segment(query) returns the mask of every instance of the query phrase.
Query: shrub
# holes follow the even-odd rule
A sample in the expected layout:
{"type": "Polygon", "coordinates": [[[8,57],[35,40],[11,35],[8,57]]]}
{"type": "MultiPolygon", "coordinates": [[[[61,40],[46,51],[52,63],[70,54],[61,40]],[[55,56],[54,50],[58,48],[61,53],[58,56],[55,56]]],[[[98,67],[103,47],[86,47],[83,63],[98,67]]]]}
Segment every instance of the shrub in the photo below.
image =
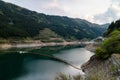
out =
{"type": "Polygon", "coordinates": [[[111,54],[116,53],[120,53],[120,31],[116,30],[112,32],[109,36],[109,37],[104,40],[99,48],[97,48],[95,52],[96,54],[95,53],[96,57],[100,58],[105,59],[111,56],[111,54]]]}
{"type": "Polygon", "coordinates": [[[106,59],[110,56],[105,49],[103,49],[100,47],[96,49],[95,54],[96,52],[95,56],[100,59],[106,59]]]}
{"type": "Polygon", "coordinates": [[[60,75],[55,77],[55,80],[72,80],[71,76],[68,76],[62,73],[60,73],[60,75]]]}
{"type": "Polygon", "coordinates": [[[115,53],[120,53],[120,43],[118,44],[117,45],[117,46],[115,50],[115,53]]]}
{"type": "Polygon", "coordinates": [[[83,80],[81,76],[82,75],[70,76],[72,75],[67,75],[63,73],[60,73],[59,75],[55,77],[55,80],[83,80]]]}

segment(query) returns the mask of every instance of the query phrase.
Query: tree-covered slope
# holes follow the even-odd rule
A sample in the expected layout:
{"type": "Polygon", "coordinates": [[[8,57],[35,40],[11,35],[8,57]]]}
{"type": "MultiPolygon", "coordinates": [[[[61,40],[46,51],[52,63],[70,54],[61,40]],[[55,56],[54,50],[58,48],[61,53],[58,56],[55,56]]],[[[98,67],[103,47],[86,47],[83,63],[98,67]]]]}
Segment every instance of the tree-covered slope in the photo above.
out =
{"type": "Polygon", "coordinates": [[[104,59],[108,58],[114,53],[120,53],[120,20],[119,20],[115,22],[112,22],[109,27],[104,34],[105,38],[106,37],[104,41],[102,43],[100,47],[96,49],[96,56],[99,58],[103,58],[104,59]]]}
{"type": "Polygon", "coordinates": [[[116,21],[111,23],[108,28],[107,30],[104,34],[104,36],[109,36],[113,31],[118,30],[120,31],[120,20],[118,20],[116,21]]]}
{"type": "Polygon", "coordinates": [[[40,35],[43,30],[47,28],[48,29],[60,37],[64,38],[65,39],[77,39],[90,38],[88,39],[94,38],[103,34],[103,33],[106,29],[106,27],[102,27],[105,25],[100,25],[91,23],[85,20],[79,19],[71,18],[60,16],[52,16],[43,14],[28,10],[29,9],[22,8],[18,6],[8,3],[6,3],[2,1],[0,1],[0,38],[21,38],[30,37],[35,38],[35,37],[39,38],[40,35]]]}

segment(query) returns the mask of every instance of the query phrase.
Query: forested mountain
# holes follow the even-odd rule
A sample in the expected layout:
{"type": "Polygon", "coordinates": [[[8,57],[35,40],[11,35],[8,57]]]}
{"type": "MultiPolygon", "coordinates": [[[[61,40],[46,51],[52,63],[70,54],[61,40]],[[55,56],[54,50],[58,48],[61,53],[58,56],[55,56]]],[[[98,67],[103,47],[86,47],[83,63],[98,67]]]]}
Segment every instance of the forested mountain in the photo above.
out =
{"type": "Polygon", "coordinates": [[[109,36],[109,33],[110,35],[113,31],[117,30],[120,31],[120,20],[118,20],[116,21],[111,23],[108,28],[107,30],[104,34],[104,36],[109,36]]]}
{"type": "MultiPolygon", "coordinates": [[[[40,13],[34,12],[36,11],[31,11],[27,9],[20,7],[10,3],[6,3],[2,1],[0,1],[0,38],[24,38],[29,37],[38,39],[42,37],[47,34],[43,34],[48,32],[45,31],[49,31],[49,36],[47,37],[61,37],[65,39],[79,39],[87,38],[91,39],[96,37],[102,35],[103,33],[106,29],[106,27],[102,27],[105,25],[100,25],[91,23],[85,20],[80,19],[70,18],[63,16],[53,16],[47,15],[40,13]]],[[[108,24],[107,25],[108,27],[108,24]]]]}

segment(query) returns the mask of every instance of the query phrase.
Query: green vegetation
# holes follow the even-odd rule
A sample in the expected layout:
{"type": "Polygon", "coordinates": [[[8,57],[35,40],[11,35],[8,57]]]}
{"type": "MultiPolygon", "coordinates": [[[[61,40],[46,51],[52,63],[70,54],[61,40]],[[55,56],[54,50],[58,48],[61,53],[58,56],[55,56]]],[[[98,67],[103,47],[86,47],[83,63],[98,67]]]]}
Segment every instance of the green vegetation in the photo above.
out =
{"type": "Polygon", "coordinates": [[[89,75],[87,78],[87,80],[101,80],[101,77],[97,75],[98,76],[94,75],[89,75]]]}
{"type": "Polygon", "coordinates": [[[40,39],[46,39],[44,40],[51,38],[55,38],[59,36],[56,34],[54,33],[56,32],[54,32],[48,28],[44,28],[46,29],[40,31],[39,36],[40,39]]]}
{"type": "Polygon", "coordinates": [[[96,54],[95,55],[97,58],[104,59],[108,58],[110,56],[105,49],[104,49],[100,47],[98,48],[97,48],[95,52],[96,54]]]}
{"type": "Polygon", "coordinates": [[[77,39],[79,40],[84,38],[91,39],[96,37],[102,35],[102,33],[106,30],[106,26],[108,26],[108,24],[104,25],[101,25],[93,24],[85,20],[79,19],[70,18],[62,16],[52,16],[43,14],[28,10],[12,4],[3,2],[4,1],[0,1],[0,38],[7,39],[11,39],[9,38],[16,39],[20,40],[19,39],[28,37],[34,39],[43,39],[44,42],[44,38],[54,37],[55,38],[62,38],[68,40],[73,40],[77,39]],[[49,33],[46,32],[48,31],[49,33]]]}
{"type": "Polygon", "coordinates": [[[78,75],[74,76],[63,74],[65,73],[61,73],[57,76],[56,76],[54,80],[115,80],[115,78],[114,77],[110,78],[106,78],[104,74],[102,73],[91,75],[87,75],[84,79],[82,75],[78,75]]]}
{"type": "Polygon", "coordinates": [[[81,76],[81,75],[74,76],[66,75],[62,73],[59,74],[59,75],[55,77],[55,80],[83,80],[81,76]]]}
{"type": "MultiPolygon", "coordinates": [[[[106,38],[103,42],[100,47],[96,49],[96,55],[95,53],[96,57],[100,58],[105,59],[111,56],[111,54],[116,53],[120,53],[120,28],[118,27],[118,23],[120,23],[120,20],[119,20],[117,21],[115,22],[117,23],[111,23],[111,24],[108,29],[105,33],[104,36],[105,34],[106,38]]],[[[120,27],[120,24],[119,25],[120,27]]]]}
{"type": "Polygon", "coordinates": [[[105,37],[109,36],[109,34],[113,32],[115,30],[120,30],[120,20],[115,21],[117,22],[112,22],[109,26],[107,30],[104,34],[105,37]]]}
{"type": "Polygon", "coordinates": [[[39,34],[35,39],[41,40],[43,42],[63,42],[62,36],[61,38],[59,35],[58,35],[53,31],[48,28],[46,28],[42,30],[39,32],[39,34]]]}
{"type": "Polygon", "coordinates": [[[9,43],[9,40],[8,40],[1,38],[0,39],[0,43],[9,43]]]}
{"type": "Polygon", "coordinates": [[[27,37],[25,38],[20,38],[22,39],[16,38],[10,38],[6,39],[4,38],[0,38],[0,44],[7,43],[33,43],[35,41],[31,38],[27,37]]]}
{"type": "Polygon", "coordinates": [[[113,31],[110,35],[109,33],[109,37],[105,39],[99,49],[98,47],[96,50],[96,55],[97,57],[105,59],[109,57],[110,56],[112,55],[110,54],[116,53],[120,53],[120,31],[117,30],[113,31]]]}

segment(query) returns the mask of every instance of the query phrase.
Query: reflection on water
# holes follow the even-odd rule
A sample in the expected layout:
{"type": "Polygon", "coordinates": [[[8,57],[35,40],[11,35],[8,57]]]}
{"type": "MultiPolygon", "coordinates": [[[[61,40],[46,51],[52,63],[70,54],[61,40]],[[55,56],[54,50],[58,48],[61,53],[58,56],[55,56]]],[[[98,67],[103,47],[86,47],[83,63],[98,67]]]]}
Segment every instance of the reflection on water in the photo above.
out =
{"type": "Polygon", "coordinates": [[[14,77],[16,77],[22,74],[19,74],[25,72],[23,70],[25,69],[22,69],[23,63],[23,57],[18,54],[1,54],[0,57],[0,80],[10,80],[14,77]]]}
{"type": "MultiPolygon", "coordinates": [[[[45,57],[39,57],[32,55],[27,55],[24,53],[25,54],[14,53],[10,54],[7,50],[6,54],[1,54],[0,57],[0,80],[54,80],[54,77],[60,73],[61,72],[68,74],[74,75],[81,74],[82,74],[82,71],[77,70],[70,66],[60,62],[55,61],[45,57]]],[[[79,67],[85,62],[86,62],[93,53],[90,52],[83,48],[81,48],[77,46],[57,46],[53,47],[49,47],[35,48],[37,49],[32,48],[26,49],[28,48],[22,49],[12,49],[8,51],[24,51],[40,53],[45,54],[51,54],[60,58],[66,60],[71,63],[78,67],[79,67]]]]}

